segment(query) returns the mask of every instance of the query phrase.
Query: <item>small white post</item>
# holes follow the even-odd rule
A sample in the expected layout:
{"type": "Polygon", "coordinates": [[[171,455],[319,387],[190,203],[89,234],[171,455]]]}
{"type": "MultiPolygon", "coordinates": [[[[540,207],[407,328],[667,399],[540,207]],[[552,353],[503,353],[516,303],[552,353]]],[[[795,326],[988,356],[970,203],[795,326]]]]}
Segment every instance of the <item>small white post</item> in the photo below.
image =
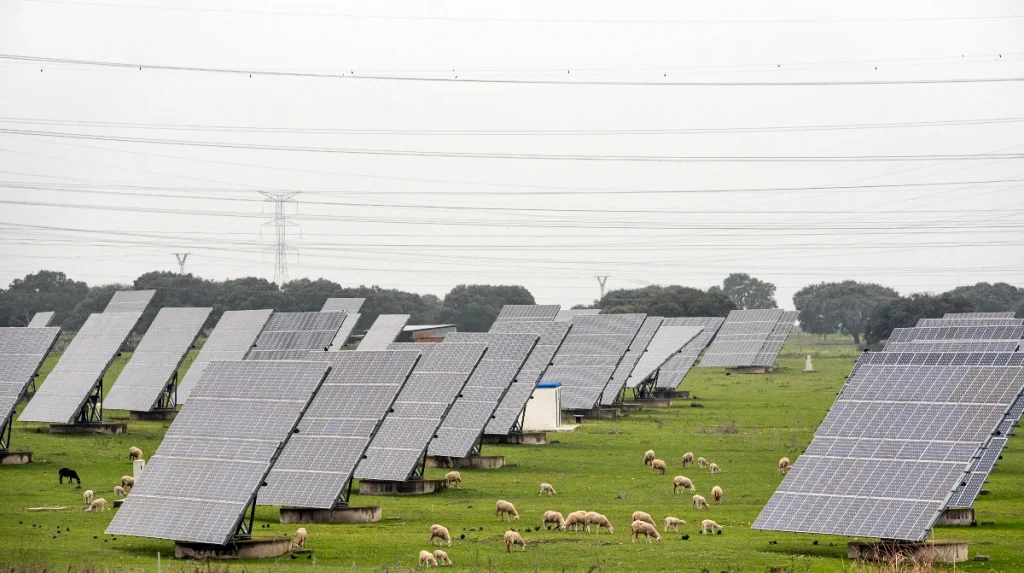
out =
{"type": "Polygon", "coordinates": [[[811,355],[806,355],[805,366],[804,372],[816,372],[816,371],[813,367],[812,362],[811,355]]]}
{"type": "Polygon", "coordinates": [[[158,563],[158,572],[156,573],[161,573],[161,557],[160,552],[157,553],[158,563]]]}
{"type": "Polygon", "coordinates": [[[133,476],[137,479],[139,478],[145,466],[145,461],[140,459],[133,461],[133,476]]]}

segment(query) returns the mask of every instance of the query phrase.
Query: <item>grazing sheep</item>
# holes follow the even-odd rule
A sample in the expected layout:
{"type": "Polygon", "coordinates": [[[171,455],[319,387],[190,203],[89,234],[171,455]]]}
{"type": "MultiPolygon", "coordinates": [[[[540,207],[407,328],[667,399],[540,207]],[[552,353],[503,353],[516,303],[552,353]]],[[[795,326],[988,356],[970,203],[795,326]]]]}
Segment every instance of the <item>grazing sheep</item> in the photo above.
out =
{"type": "Polygon", "coordinates": [[[105,511],[107,502],[104,498],[96,498],[91,502],[90,506],[83,511],[91,512],[105,511]]]}
{"type": "Polygon", "coordinates": [[[777,474],[781,475],[788,473],[792,466],[790,461],[788,457],[784,457],[779,460],[777,474]]]}
{"type": "Polygon", "coordinates": [[[114,494],[123,497],[127,495],[127,494],[125,490],[122,486],[119,485],[114,487],[114,494]]]}
{"type": "Polygon", "coordinates": [[[448,529],[438,524],[433,524],[430,528],[430,537],[429,542],[434,545],[434,539],[439,539],[450,547],[452,540],[448,529]]]}
{"type": "Polygon", "coordinates": [[[682,460],[682,467],[687,467],[694,463],[694,455],[692,452],[688,452],[683,455],[682,460]]]}
{"type": "Polygon", "coordinates": [[[419,562],[420,566],[425,566],[426,568],[438,566],[437,561],[433,554],[428,551],[422,550],[419,554],[419,562]]]}
{"type": "Polygon", "coordinates": [[[644,535],[648,543],[651,543],[652,536],[659,544],[661,540],[660,534],[657,531],[656,527],[650,523],[639,520],[634,520],[631,525],[631,531],[632,543],[636,543],[640,535],[644,535]]]}
{"type": "Polygon", "coordinates": [[[457,484],[461,489],[462,485],[462,480],[460,472],[456,471],[451,471],[444,476],[448,486],[451,487],[457,484]]]}
{"type": "Polygon", "coordinates": [[[557,493],[551,484],[545,482],[540,484],[539,488],[539,496],[544,494],[545,492],[549,494],[549,496],[557,495],[557,493]]]}
{"type": "Polygon", "coordinates": [[[438,549],[433,552],[433,555],[437,562],[443,565],[448,566],[452,566],[453,562],[448,555],[444,550],[438,549]]]}
{"type": "Polygon", "coordinates": [[[126,475],[122,477],[120,483],[122,488],[126,488],[127,491],[134,487],[135,478],[131,476],[126,475]]]}
{"type": "Polygon", "coordinates": [[[708,465],[708,461],[703,457],[699,457],[697,460],[698,467],[702,469],[707,467],[708,465]]]}
{"type": "Polygon", "coordinates": [[[699,510],[703,507],[709,509],[710,507],[707,501],[703,496],[699,495],[694,495],[692,499],[692,504],[693,508],[699,510]]]}
{"type": "Polygon", "coordinates": [[[712,494],[716,505],[720,505],[722,501],[723,493],[722,488],[716,485],[712,489],[712,494]]]}
{"type": "Polygon", "coordinates": [[[298,528],[295,534],[292,544],[292,548],[304,548],[307,537],[307,530],[304,528],[298,528]]]}
{"type": "Polygon", "coordinates": [[[632,515],[632,521],[641,521],[649,523],[654,526],[653,518],[647,513],[642,511],[635,511],[632,515]]]}
{"type": "Polygon", "coordinates": [[[675,532],[678,532],[678,527],[681,525],[685,525],[685,521],[681,519],[674,517],[670,516],[665,518],[664,523],[664,531],[668,532],[670,528],[675,532]]]}
{"type": "Polygon", "coordinates": [[[436,464],[436,467],[443,468],[452,468],[454,464],[452,458],[447,456],[434,456],[434,460],[436,464]]]}
{"type": "Polygon", "coordinates": [[[68,478],[70,484],[74,480],[79,485],[82,483],[76,471],[72,469],[64,467],[59,469],[59,483],[63,483],[63,478],[68,478]]]}
{"type": "Polygon", "coordinates": [[[507,552],[511,552],[512,546],[516,545],[520,546],[523,551],[525,551],[526,543],[519,533],[511,530],[505,532],[504,537],[507,552]]]}
{"type": "Polygon", "coordinates": [[[709,466],[710,472],[710,473],[714,474],[718,474],[723,473],[721,469],[717,464],[712,462],[709,466]]]}
{"type": "Polygon", "coordinates": [[[86,490],[83,494],[83,499],[86,505],[87,504],[91,504],[94,498],[94,494],[93,490],[86,490]]]}
{"type": "Polygon", "coordinates": [[[701,534],[706,534],[710,531],[720,534],[722,533],[722,527],[714,521],[709,519],[707,519],[702,521],[701,534]]]}
{"type": "Polygon", "coordinates": [[[649,450],[644,453],[643,461],[644,465],[650,465],[655,458],[655,453],[653,450],[649,450]]]}
{"type": "Polygon", "coordinates": [[[594,512],[587,512],[585,518],[588,533],[590,530],[590,525],[597,525],[597,533],[599,534],[602,527],[606,528],[609,534],[614,534],[614,529],[611,523],[604,515],[594,512]]]}
{"type": "Polygon", "coordinates": [[[679,489],[689,489],[691,493],[695,493],[695,488],[693,482],[688,477],[682,476],[676,476],[673,481],[673,490],[674,494],[677,493],[679,489]]]}
{"type": "Polygon", "coordinates": [[[568,515],[562,528],[577,531],[581,529],[584,531],[589,532],[589,526],[586,521],[585,517],[587,512],[582,510],[573,512],[568,515]]]}
{"type": "Polygon", "coordinates": [[[143,457],[143,453],[141,449],[137,447],[131,447],[128,454],[129,460],[141,460],[143,457]]]}
{"type": "Polygon", "coordinates": [[[498,500],[496,503],[496,515],[506,521],[510,520],[515,521],[519,521],[519,515],[513,504],[504,500],[498,500]]]}
{"type": "Polygon", "coordinates": [[[651,464],[653,473],[658,473],[664,475],[666,470],[666,465],[664,461],[659,459],[654,459],[651,464]]]}
{"type": "Polygon", "coordinates": [[[556,529],[564,530],[566,527],[566,521],[560,512],[554,511],[546,511],[543,515],[542,527],[552,523],[556,525],[556,529]]]}

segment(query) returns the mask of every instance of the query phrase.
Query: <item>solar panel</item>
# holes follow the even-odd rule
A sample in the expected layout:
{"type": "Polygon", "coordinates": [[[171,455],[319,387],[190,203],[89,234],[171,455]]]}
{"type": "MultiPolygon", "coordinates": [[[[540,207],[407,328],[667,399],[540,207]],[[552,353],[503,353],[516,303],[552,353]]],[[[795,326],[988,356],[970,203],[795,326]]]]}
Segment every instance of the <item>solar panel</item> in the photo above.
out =
{"type": "Polygon", "coordinates": [[[338,351],[343,349],[362,314],[355,312],[346,312],[344,320],[339,330],[331,344],[328,351],[338,351]]]}
{"type": "Polygon", "coordinates": [[[1008,311],[1006,312],[978,312],[956,313],[946,313],[943,318],[952,319],[990,319],[1011,318],[1015,317],[1015,311],[1008,311]]]}
{"type": "Polygon", "coordinates": [[[366,458],[359,463],[355,476],[360,479],[407,481],[417,469],[419,460],[451,406],[481,359],[486,349],[485,344],[454,344],[445,342],[437,345],[419,361],[393,405],[393,411],[388,414],[366,452],[366,458]]]}
{"type": "Polygon", "coordinates": [[[193,388],[210,362],[218,360],[226,361],[241,360],[248,354],[273,311],[268,309],[260,310],[225,311],[179,384],[177,390],[177,401],[180,405],[186,402],[193,388]]]}
{"type": "Polygon", "coordinates": [[[678,327],[687,326],[699,326],[703,328],[697,336],[683,347],[680,352],[672,356],[659,370],[656,388],[676,390],[699,356],[711,342],[718,332],[725,319],[721,317],[682,317],[680,318],[667,318],[662,326],[678,327]]]}
{"type": "Polygon", "coordinates": [[[357,350],[361,351],[374,350],[385,350],[390,343],[394,342],[411,317],[407,314],[383,314],[378,316],[376,320],[358,345],[357,350]]]}
{"type": "Polygon", "coordinates": [[[103,313],[122,312],[144,312],[146,308],[156,292],[155,290],[140,290],[136,291],[116,291],[105,308],[103,313]]]}
{"type": "Polygon", "coordinates": [[[59,336],[61,330],[56,327],[36,327],[30,328],[0,327],[0,451],[6,450],[8,445],[5,441],[7,437],[4,430],[10,422],[18,402],[40,367],[59,336]]]}
{"type": "Polygon", "coordinates": [[[322,311],[342,311],[351,313],[358,312],[365,301],[365,298],[328,298],[323,305],[322,311]]]}
{"type": "Polygon", "coordinates": [[[982,319],[973,319],[953,318],[949,319],[941,318],[920,318],[916,326],[921,327],[961,326],[998,325],[1024,325],[1024,319],[1006,318],[982,319]]]}
{"type": "Polygon", "coordinates": [[[548,367],[571,327],[570,323],[548,322],[527,322],[495,322],[489,332],[497,334],[530,334],[538,336],[539,340],[514,381],[506,391],[485,430],[486,435],[507,435],[511,432],[519,429],[523,412],[542,374],[548,367]]]}
{"type": "Polygon", "coordinates": [[[49,327],[55,315],[55,312],[50,311],[46,312],[36,312],[26,327],[32,328],[49,327]]]}
{"type": "Polygon", "coordinates": [[[1024,387],[1024,355],[1017,353],[991,354],[887,353],[864,353],[804,455],[800,457],[753,525],[755,529],[820,533],[917,541],[924,539],[979,450],[1024,387]]]}
{"type": "Polygon", "coordinates": [[[773,366],[795,324],[799,313],[795,311],[785,311],[782,316],[768,337],[755,359],[753,365],[758,366],[773,366]]]}
{"type": "Polygon", "coordinates": [[[989,441],[980,451],[980,456],[972,462],[970,470],[946,505],[948,507],[971,507],[975,501],[1007,442],[1007,437],[992,437],[989,441]]]}
{"type": "MultiPolygon", "coordinates": [[[[451,333],[445,336],[445,343],[485,343],[488,349],[437,431],[437,436],[429,443],[428,454],[460,458],[468,456],[477,450],[477,443],[507,390],[519,374],[538,341],[539,337],[535,334],[451,333]]],[[[536,379],[536,375],[527,371],[526,376],[536,379]]]]}
{"type": "Polygon", "coordinates": [[[561,398],[563,407],[567,409],[592,409],[597,405],[619,362],[629,347],[644,321],[645,314],[609,314],[609,315],[574,316],[571,330],[554,357],[551,364],[542,376],[542,382],[558,382],[562,383],[561,398]]]}
{"type": "Polygon", "coordinates": [[[571,322],[575,316],[595,315],[600,314],[601,309],[562,309],[558,311],[558,313],[554,319],[557,322],[571,322]]]}
{"type": "Polygon", "coordinates": [[[114,312],[94,313],[88,318],[62,355],[58,362],[19,417],[21,421],[60,423],[74,422],[106,371],[134,329],[142,313],[138,312],[114,312]]]}
{"type": "Polygon", "coordinates": [[[554,320],[560,309],[560,305],[504,305],[494,322],[523,321],[550,321],[554,320]]]}
{"type": "Polygon", "coordinates": [[[1024,336],[1024,326],[1004,325],[986,325],[982,326],[955,326],[900,328],[894,329],[883,349],[887,352],[1015,352],[1024,336]]]}
{"type": "Polygon", "coordinates": [[[304,358],[308,350],[327,350],[335,339],[346,317],[342,312],[285,312],[272,314],[259,336],[255,344],[246,357],[247,360],[292,360],[304,358]]]}
{"type": "Polygon", "coordinates": [[[270,505],[328,509],[347,502],[352,476],[377,430],[420,357],[419,351],[386,351],[320,353],[310,352],[310,359],[327,359],[331,364],[331,370],[299,424],[299,433],[292,436],[268,476],[268,485],[261,493],[258,502],[262,505],[270,505]]]}
{"type": "Polygon", "coordinates": [[[646,350],[665,318],[648,316],[643,322],[639,330],[631,342],[629,347],[618,364],[611,378],[606,385],[601,397],[601,405],[610,406],[616,402],[622,389],[625,385],[634,367],[646,350]]]}
{"type": "Polygon", "coordinates": [[[328,362],[215,361],[206,367],[189,400],[172,423],[160,445],[106,530],[107,534],[136,536],[221,545],[227,544],[239,531],[248,507],[255,502],[260,487],[329,370],[328,362]]]}
{"type": "Polygon", "coordinates": [[[663,323],[647,347],[646,351],[634,367],[626,383],[627,387],[634,388],[657,372],[667,361],[678,353],[703,331],[703,326],[668,326],[663,323]]]}
{"type": "MultiPolygon", "coordinates": [[[[213,308],[179,308],[163,307],[159,312],[104,400],[104,408],[138,411],[149,411],[155,408],[174,376],[176,382],[177,371],[192,346],[213,308]]],[[[165,402],[164,407],[175,407],[176,399],[165,402]]]]}
{"type": "MultiPolygon", "coordinates": [[[[772,349],[777,343],[778,336],[772,337],[774,331],[784,316],[784,311],[777,309],[759,309],[757,310],[737,310],[731,311],[705,355],[700,364],[701,367],[727,367],[769,365],[774,362],[774,358],[767,364],[759,364],[758,359],[766,345],[772,340],[772,349]]],[[[788,330],[784,333],[788,335],[788,330]]]]}

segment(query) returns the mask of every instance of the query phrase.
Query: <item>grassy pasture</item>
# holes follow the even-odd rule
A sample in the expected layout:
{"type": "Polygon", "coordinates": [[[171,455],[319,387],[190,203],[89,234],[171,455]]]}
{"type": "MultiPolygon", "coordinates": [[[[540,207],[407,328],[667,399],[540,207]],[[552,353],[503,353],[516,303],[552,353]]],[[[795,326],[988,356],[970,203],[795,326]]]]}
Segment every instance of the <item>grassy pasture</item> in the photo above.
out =
{"type": "MultiPolygon", "coordinates": [[[[455,539],[449,553],[459,571],[601,571],[784,572],[860,570],[845,559],[847,538],[754,531],[749,527],[781,479],[775,473],[777,460],[785,454],[794,460],[808,443],[851,368],[858,352],[843,338],[826,339],[792,336],[779,363],[786,368],[770,376],[725,376],[720,369],[694,369],[683,386],[696,397],[664,409],[646,410],[615,421],[589,421],[572,433],[550,435],[547,447],[485,446],[485,453],[506,455],[508,466],[496,471],[463,470],[465,487],[426,497],[355,497],[353,505],[381,504],[385,519],[373,525],[306,525],[315,557],[229,564],[232,571],[406,571],[416,568],[418,551],[429,548],[427,531],[432,523],[447,525],[455,539]],[[551,508],[566,513],[580,508],[605,513],[616,527],[613,535],[538,530],[542,512],[551,508]],[[657,522],[670,514],[688,521],[679,534],[664,534],[661,545],[631,544],[628,517],[637,508],[651,513],[657,522]],[[494,501],[501,498],[514,502],[523,518],[515,526],[529,543],[525,552],[505,553],[501,538],[507,526],[494,517],[494,501]],[[671,483],[674,475],[687,475],[706,498],[715,484],[725,489],[724,504],[699,513],[690,507],[690,495],[673,495],[671,483]],[[713,477],[705,470],[680,468],[680,457],[688,450],[718,463],[725,473],[713,477]],[[670,465],[666,476],[653,475],[641,462],[642,453],[650,447],[670,465]],[[700,520],[709,517],[725,526],[724,535],[698,536],[700,520]],[[537,497],[539,482],[550,481],[560,493],[556,498],[537,497]],[[803,354],[814,354],[815,374],[803,374],[803,354]]],[[[156,571],[156,553],[164,555],[163,567],[172,571],[208,571],[205,565],[171,559],[174,543],[158,540],[105,536],[102,532],[114,513],[84,513],[81,492],[89,488],[111,501],[119,476],[131,472],[126,450],[136,444],[148,455],[155,450],[169,422],[131,423],[127,436],[50,436],[42,425],[16,423],[12,448],[35,451],[36,464],[0,467],[0,568],[5,571],[156,571]],[[58,467],[75,467],[83,478],[82,490],[56,484],[58,467]],[[57,512],[30,512],[25,508],[60,504],[68,508],[57,512]]],[[[963,571],[1024,571],[1024,458],[1020,439],[1013,439],[986,487],[992,491],[977,502],[978,520],[994,520],[995,526],[936,529],[935,537],[968,539],[971,554],[991,555],[992,561],[957,565],[963,571]]],[[[257,513],[257,535],[290,534],[296,528],[277,523],[277,509],[261,507],[257,513]]],[[[440,477],[445,470],[428,470],[428,477],[440,477]]],[[[113,375],[123,366],[123,357],[115,363],[113,375]]]]}

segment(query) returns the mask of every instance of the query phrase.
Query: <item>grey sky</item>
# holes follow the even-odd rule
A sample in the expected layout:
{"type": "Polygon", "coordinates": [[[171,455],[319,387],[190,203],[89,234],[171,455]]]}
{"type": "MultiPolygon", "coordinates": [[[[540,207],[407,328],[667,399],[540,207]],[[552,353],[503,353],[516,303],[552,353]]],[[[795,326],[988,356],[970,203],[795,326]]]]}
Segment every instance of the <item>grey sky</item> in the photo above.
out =
{"type": "Polygon", "coordinates": [[[373,284],[441,295],[458,283],[524,284],[541,303],[584,304],[597,297],[596,274],[611,275],[609,289],[674,283],[707,288],[735,270],[776,282],[781,306],[792,307],[791,293],[810,282],[851,278],[885,283],[902,292],[938,291],[983,280],[1023,283],[1024,159],[809,162],[748,162],[489,159],[197,147],[196,142],[315,148],[584,156],[910,156],[1024,153],[1024,82],[811,86],[704,86],[496,84],[358,79],[365,76],[631,82],[796,82],[1024,77],[1024,7],[1015,2],[861,2],[836,11],[819,2],[730,2],[690,8],[671,2],[454,2],[197,2],[9,0],[0,4],[0,54],[214,68],[308,71],[341,77],[307,78],[111,68],[0,61],[0,284],[45,267],[94,283],[128,281],[148,270],[176,270],[173,252],[190,251],[187,271],[217,279],[251,275],[273,278],[269,208],[256,191],[302,190],[293,207],[291,278],[323,276],[346,285],[373,284]],[[648,131],[939,122],[1000,118],[994,123],[904,127],[652,134],[648,131]],[[635,193],[639,190],[684,191],[892,184],[906,186],[792,191],[635,193]],[[191,146],[69,138],[69,134],[185,141],[191,146]],[[229,130],[166,129],[167,125],[232,126],[229,130]],[[60,138],[26,135],[9,130],[60,132],[60,138]],[[127,123],[135,127],[81,125],[82,121],[127,123]],[[237,127],[288,128],[254,133],[237,127]]]}

